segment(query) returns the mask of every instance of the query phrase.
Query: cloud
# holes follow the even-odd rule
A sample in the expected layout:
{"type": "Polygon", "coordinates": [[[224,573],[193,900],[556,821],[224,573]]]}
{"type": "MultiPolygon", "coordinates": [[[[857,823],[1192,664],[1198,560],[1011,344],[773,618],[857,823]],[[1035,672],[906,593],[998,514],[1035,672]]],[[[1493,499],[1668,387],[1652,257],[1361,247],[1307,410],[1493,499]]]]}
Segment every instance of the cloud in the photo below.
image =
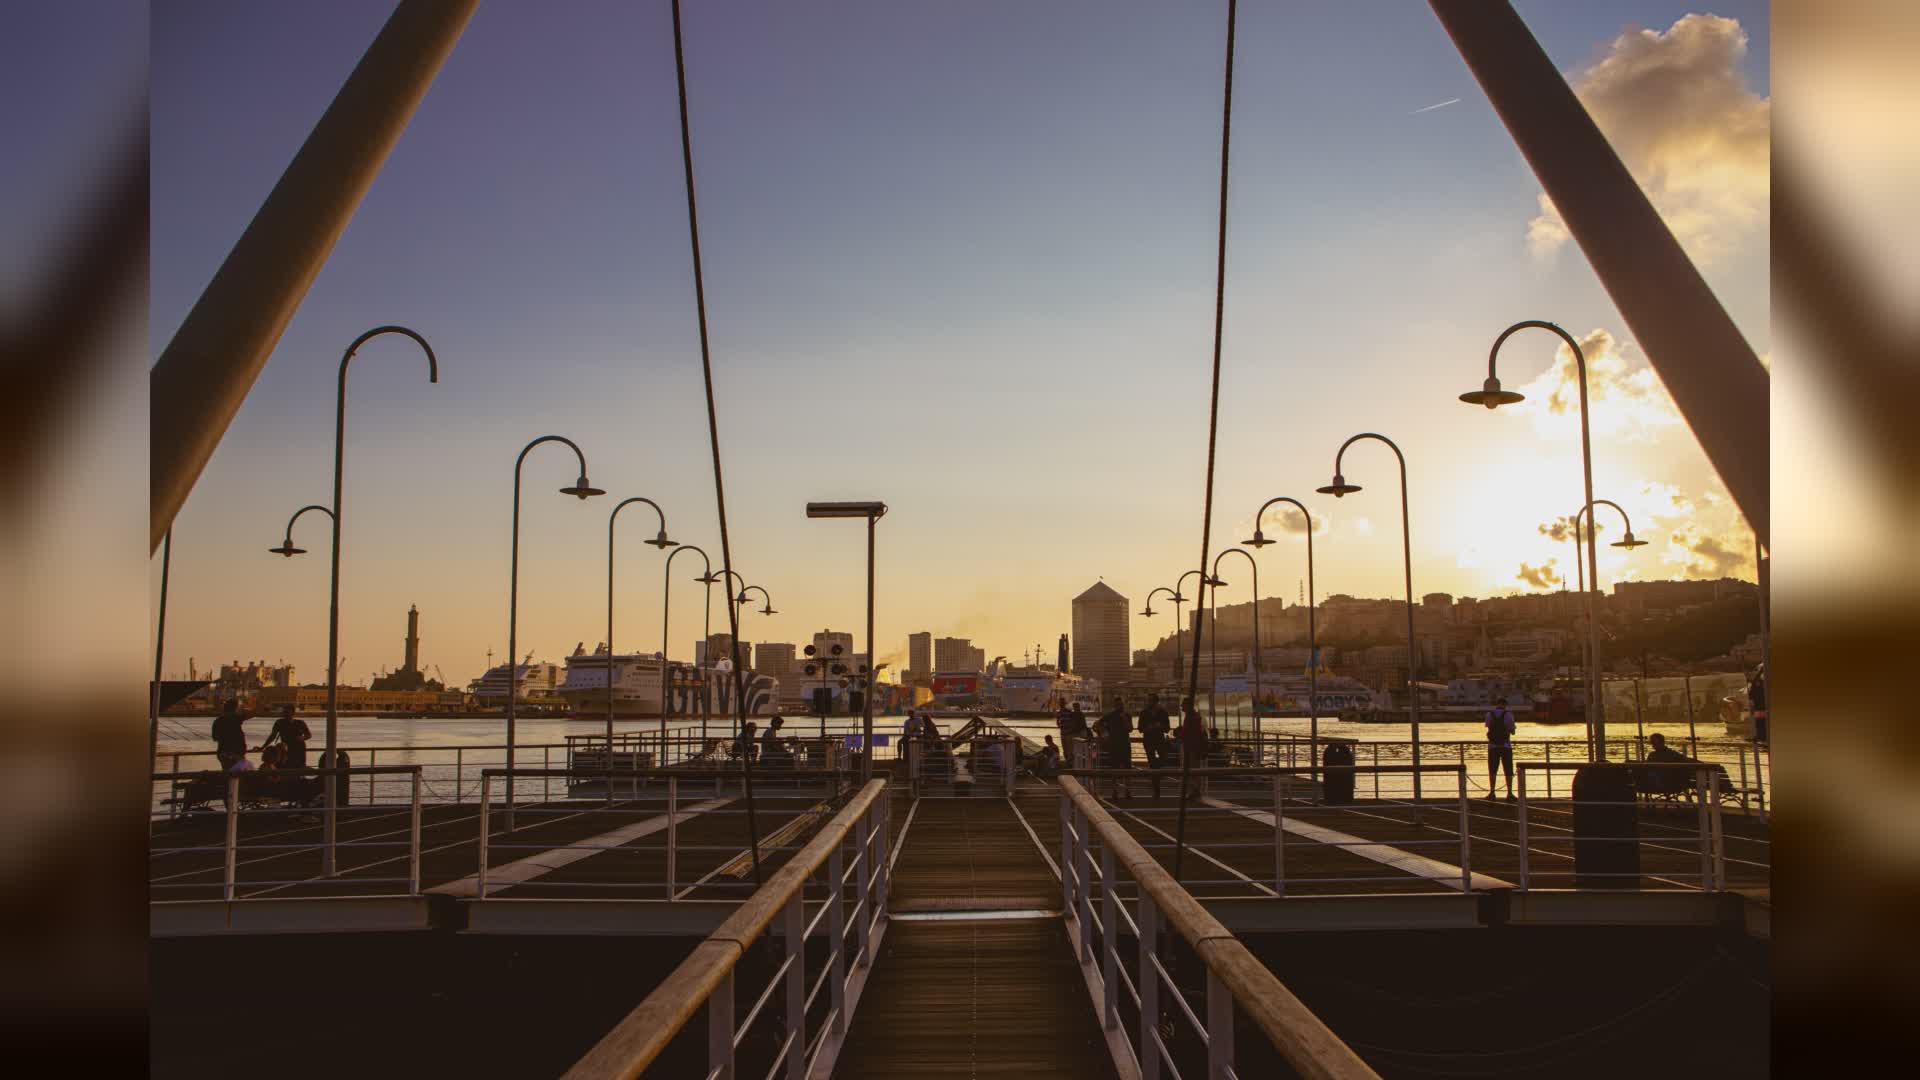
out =
{"type": "MultiPolygon", "coordinates": [[[[1630,364],[1623,344],[1604,328],[1597,328],[1578,339],[1586,365],[1591,429],[1595,437],[1613,440],[1645,440],[1682,425],[1680,412],[1650,366],[1630,364]]],[[[1580,403],[1579,367],[1571,350],[1563,344],[1556,349],[1554,364],[1520,388],[1526,399],[1515,408],[1531,416],[1540,435],[1547,439],[1578,438],[1580,403]]],[[[1517,346],[1509,345],[1502,349],[1503,358],[1517,346]]]]}
{"type": "MultiPolygon", "coordinates": [[[[1747,54],[1748,37],[1736,19],[1689,13],[1664,32],[1640,28],[1618,36],[1602,59],[1570,79],[1576,94],[1687,252],[1703,264],[1715,260],[1749,233],[1767,228],[1770,192],[1770,101],[1749,89],[1739,67],[1747,54]]],[[[1535,255],[1548,256],[1566,243],[1570,233],[1550,200],[1543,193],[1526,235],[1535,255]]]]}
{"type": "MultiPolygon", "coordinates": [[[[1538,525],[1537,530],[1540,534],[1558,542],[1567,542],[1575,538],[1575,522],[1572,514],[1538,525]]],[[[1593,531],[1596,538],[1609,530],[1604,517],[1593,531]]]]}
{"type": "Polygon", "coordinates": [[[1555,570],[1556,560],[1550,559],[1536,567],[1522,562],[1515,576],[1517,580],[1535,589],[1549,590],[1564,584],[1564,577],[1555,570]]]}

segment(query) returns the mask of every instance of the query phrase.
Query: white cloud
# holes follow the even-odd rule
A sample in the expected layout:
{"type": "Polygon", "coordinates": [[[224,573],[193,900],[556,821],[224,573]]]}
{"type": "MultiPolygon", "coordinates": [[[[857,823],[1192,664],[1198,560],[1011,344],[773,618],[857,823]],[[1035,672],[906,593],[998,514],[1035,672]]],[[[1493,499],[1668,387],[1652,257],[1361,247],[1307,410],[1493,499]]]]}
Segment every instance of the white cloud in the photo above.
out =
{"type": "MultiPolygon", "coordinates": [[[[1750,232],[1766,228],[1770,193],[1771,101],[1749,90],[1739,67],[1747,53],[1748,37],[1736,19],[1689,13],[1664,32],[1644,29],[1624,33],[1614,40],[1607,56],[1570,79],[1576,94],[1688,253],[1702,263],[1712,262],[1750,232]]],[[[1556,252],[1570,236],[1551,200],[1541,194],[1539,214],[1528,224],[1528,242],[1536,256],[1556,252]]]]}
{"type": "MultiPolygon", "coordinates": [[[[1588,371],[1588,391],[1593,437],[1615,440],[1652,438],[1659,431],[1680,425],[1683,418],[1650,366],[1629,364],[1622,345],[1605,328],[1595,329],[1579,340],[1588,371]]],[[[1541,437],[1551,439],[1578,439],[1579,409],[1578,366],[1571,351],[1563,344],[1556,351],[1554,365],[1520,388],[1526,399],[1515,410],[1530,414],[1541,437]]]]}

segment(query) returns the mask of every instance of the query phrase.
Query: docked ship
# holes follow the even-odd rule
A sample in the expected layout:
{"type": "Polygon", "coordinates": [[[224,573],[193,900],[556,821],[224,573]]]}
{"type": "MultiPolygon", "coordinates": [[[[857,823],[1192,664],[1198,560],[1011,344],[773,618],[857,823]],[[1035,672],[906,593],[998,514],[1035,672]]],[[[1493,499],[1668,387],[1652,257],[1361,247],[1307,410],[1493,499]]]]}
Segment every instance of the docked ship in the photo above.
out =
{"type": "MultiPolygon", "coordinates": [[[[661,716],[662,665],[667,667],[667,716],[730,715],[733,711],[731,664],[724,659],[707,668],[665,661],[659,653],[612,654],[604,641],[589,653],[581,642],[566,660],[565,677],[557,692],[577,718],[604,718],[610,685],[615,716],[656,718],[661,716]]],[[[772,677],[748,672],[744,678],[748,715],[762,715],[777,711],[778,684],[772,677]]]]}
{"type": "Polygon", "coordinates": [[[976,671],[959,672],[935,672],[932,677],[932,700],[927,711],[935,715],[968,715],[995,710],[1000,706],[997,691],[989,675],[976,671]]]}
{"type": "Polygon", "coordinates": [[[492,667],[469,684],[468,691],[477,706],[483,708],[505,708],[507,699],[511,668],[516,701],[537,708],[554,708],[566,704],[559,691],[562,679],[562,666],[550,662],[534,661],[530,652],[519,664],[503,663],[492,667]]]}
{"type": "Polygon", "coordinates": [[[1251,671],[1217,676],[1213,689],[1216,704],[1226,706],[1244,705],[1253,702],[1256,715],[1264,717],[1307,717],[1313,715],[1358,719],[1389,706],[1387,698],[1356,679],[1324,672],[1319,676],[1316,697],[1313,682],[1305,675],[1261,672],[1258,681],[1259,701],[1252,702],[1256,679],[1251,671]]]}
{"type": "Polygon", "coordinates": [[[1005,716],[1012,718],[1052,718],[1061,709],[1076,703],[1091,717],[1101,711],[1098,680],[1068,672],[1063,672],[1051,665],[1037,664],[1029,666],[1009,665],[1000,675],[998,705],[1005,716]]]}

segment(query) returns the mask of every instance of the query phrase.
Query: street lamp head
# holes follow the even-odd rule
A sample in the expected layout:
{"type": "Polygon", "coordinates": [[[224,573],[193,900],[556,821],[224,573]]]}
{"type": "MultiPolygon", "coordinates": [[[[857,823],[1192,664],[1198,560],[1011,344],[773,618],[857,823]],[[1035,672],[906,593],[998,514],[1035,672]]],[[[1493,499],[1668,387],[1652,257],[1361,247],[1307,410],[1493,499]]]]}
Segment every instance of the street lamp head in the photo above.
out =
{"type": "Polygon", "coordinates": [[[1459,399],[1463,402],[1470,404],[1484,405],[1489,411],[1503,405],[1517,403],[1524,400],[1524,395],[1517,392],[1503,390],[1498,378],[1490,375],[1485,381],[1481,390],[1460,394],[1459,399]]]}
{"type": "Polygon", "coordinates": [[[287,558],[306,553],[306,549],[294,546],[289,536],[283,541],[282,545],[267,549],[272,553],[278,554],[287,558]]]}
{"type": "Polygon", "coordinates": [[[643,542],[663,550],[677,545],[678,542],[669,539],[663,527],[655,538],[643,542]]]}
{"type": "Polygon", "coordinates": [[[1226,586],[1227,582],[1215,576],[1203,578],[1203,584],[1208,586],[1217,588],[1226,586]]]}
{"type": "Polygon", "coordinates": [[[725,579],[721,576],[710,572],[694,579],[695,582],[710,585],[720,583],[725,579]]]}
{"type": "Polygon", "coordinates": [[[1344,495],[1362,490],[1361,486],[1347,483],[1343,475],[1336,473],[1330,484],[1316,489],[1319,493],[1333,495],[1337,497],[1344,497],[1344,495]]]}
{"type": "Polygon", "coordinates": [[[1610,546],[1626,549],[1630,549],[1647,545],[1647,541],[1637,539],[1629,529],[1621,540],[1613,542],[1610,546]]]}
{"type": "Polygon", "coordinates": [[[604,490],[591,485],[587,476],[583,473],[578,478],[574,485],[559,489],[562,494],[572,495],[582,500],[587,498],[604,494],[604,490]]]}
{"type": "Polygon", "coordinates": [[[1262,531],[1257,527],[1253,538],[1242,542],[1244,546],[1259,548],[1269,545],[1276,542],[1265,537],[1262,531]]]}
{"type": "Polygon", "coordinates": [[[810,502],[806,504],[806,513],[808,518],[878,518],[887,512],[886,503],[875,500],[871,501],[830,502],[810,502]]]}
{"type": "Polygon", "coordinates": [[[1156,614],[1150,606],[1149,604],[1143,611],[1138,614],[1144,617],[1152,617],[1156,614]]]}
{"type": "Polygon", "coordinates": [[[766,616],[770,616],[778,613],[776,609],[772,609],[770,605],[763,608],[760,613],[766,616]]]}
{"type": "Polygon", "coordinates": [[[1187,602],[1187,599],[1177,591],[1175,591],[1171,598],[1174,603],[1179,604],[1187,602]]]}

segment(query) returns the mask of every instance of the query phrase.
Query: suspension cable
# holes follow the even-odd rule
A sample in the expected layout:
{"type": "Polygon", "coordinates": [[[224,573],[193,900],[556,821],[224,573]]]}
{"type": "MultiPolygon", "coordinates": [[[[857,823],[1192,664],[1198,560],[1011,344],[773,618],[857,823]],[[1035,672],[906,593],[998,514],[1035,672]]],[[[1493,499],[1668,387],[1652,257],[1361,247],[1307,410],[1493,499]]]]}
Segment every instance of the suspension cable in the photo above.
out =
{"type": "MultiPolygon", "coordinates": [[[[711,358],[690,138],[680,2],[672,0],[673,43],[677,82],[680,129],[699,336],[723,565],[731,582],[732,566],[711,358]]],[[[736,721],[736,737],[744,731],[745,707],[740,659],[738,606],[728,603],[730,647],[736,721]]],[[[749,827],[750,847],[756,884],[762,881],[750,762],[751,749],[740,755],[749,827]]],[[[661,707],[664,715],[668,704],[663,697],[661,707]]],[[[703,678],[702,693],[708,692],[703,678]]]]}
{"type": "MultiPolygon", "coordinates": [[[[1204,622],[1198,617],[1208,586],[1208,565],[1215,466],[1224,315],[1231,109],[1237,0],[1228,1],[1219,180],[1216,275],[1216,297],[1201,551],[1199,588],[1195,608],[1195,646],[1190,666],[1188,699],[1196,710],[1200,650],[1197,630],[1204,622]]],[[[1172,875],[1178,881],[1181,873],[1192,754],[1183,752],[1181,787],[1172,875]]],[[[1182,728],[1187,721],[1183,708],[1182,728]]]]}

